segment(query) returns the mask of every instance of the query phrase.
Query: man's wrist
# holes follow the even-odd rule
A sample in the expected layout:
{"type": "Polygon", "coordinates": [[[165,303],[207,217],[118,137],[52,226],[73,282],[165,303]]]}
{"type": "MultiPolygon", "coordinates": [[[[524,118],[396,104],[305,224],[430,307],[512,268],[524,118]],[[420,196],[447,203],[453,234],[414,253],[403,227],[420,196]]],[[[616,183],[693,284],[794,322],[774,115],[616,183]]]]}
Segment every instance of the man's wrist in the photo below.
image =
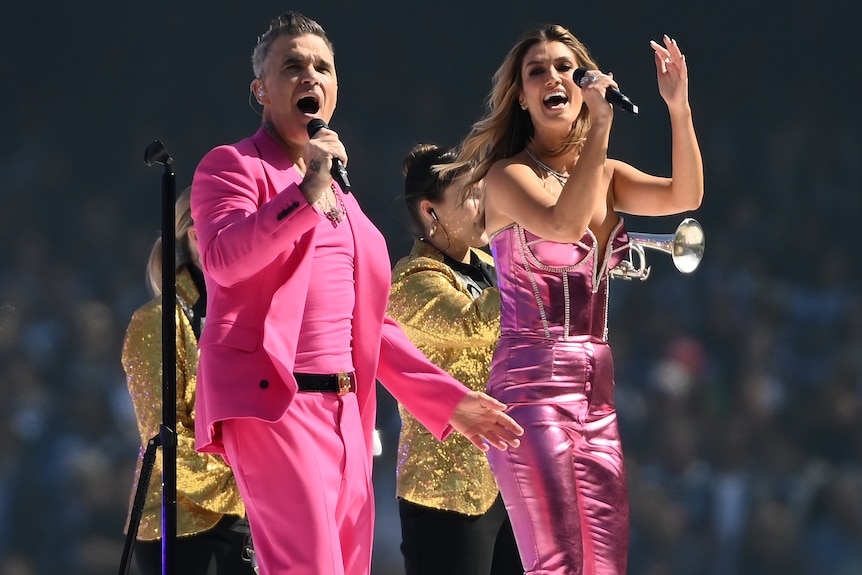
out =
{"type": "Polygon", "coordinates": [[[299,188],[306,200],[310,205],[314,205],[314,204],[321,193],[314,193],[314,189],[310,186],[314,185],[313,180],[318,179],[322,166],[320,161],[316,159],[313,159],[308,162],[306,172],[302,181],[299,185],[299,188]],[[314,196],[313,198],[309,196],[314,196]]]}

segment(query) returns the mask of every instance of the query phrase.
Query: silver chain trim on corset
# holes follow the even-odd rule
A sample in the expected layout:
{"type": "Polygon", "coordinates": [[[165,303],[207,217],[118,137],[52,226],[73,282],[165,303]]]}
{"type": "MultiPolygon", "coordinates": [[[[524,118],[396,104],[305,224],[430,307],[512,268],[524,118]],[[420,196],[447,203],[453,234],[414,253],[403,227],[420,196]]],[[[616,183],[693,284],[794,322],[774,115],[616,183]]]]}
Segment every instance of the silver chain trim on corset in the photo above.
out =
{"type": "MultiPolygon", "coordinates": [[[[585,264],[589,257],[584,258],[575,264],[563,267],[551,267],[539,261],[528,247],[524,228],[516,223],[514,228],[524,268],[530,280],[545,334],[545,338],[550,338],[550,327],[546,312],[539,291],[538,284],[532,271],[531,265],[536,267],[548,273],[559,273],[563,282],[564,298],[564,340],[568,340],[570,325],[571,297],[568,287],[568,272],[572,271],[585,264]]],[[[605,281],[604,298],[605,296],[603,321],[603,340],[607,342],[609,333],[609,315],[610,283],[606,274],[593,270],[594,288],[592,293],[598,293],[601,287],[601,282],[605,281]]],[[[600,269],[606,267],[611,250],[606,250],[604,261],[600,269]]],[[[593,251],[597,250],[597,242],[591,247],[579,242],[583,248],[593,251]]]]}
{"type": "Polygon", "coordinates": [[[604,324],[602,341],[608,341],[609,329],[608,319],[609,317],[610,281],[606,281],[605,295],[604,324]]]}
{"type": "MultiPolygon", "coordinates": [[[[571,301],[568,283],[568,272],[573,271],[583,264],[588,258],[583,259],[577,263],[570,266],[556,268],[545,265],[534,256],[527,246],[524,228],[516,224],[515,229],[519,250],[522,257],[524,268],[531,282],[545,333],[546,338],[550,338],[550,330],[544,306],[539,293],[538,286],[532,271],[530,264],[548,273],[559,273],[563,282],[564,302],[564,340],[568,339],[570,327],[570,321],[571,301]]],[[[587,248],[592,251],[594,248],[587,248]]]]}
{"type": "Polygon", "coordinates": [[[537,283],[528,262],[526,254],[526,244],[525,237],[523,233],[523,228],[516,224],[515,229],[518,241],[518,245],[522,258],[524,268],[528,275],[532,286],[546,338],[550,339],[550,334],[549,323],[547,319],[543,303],[540,296],[537,283]]]}

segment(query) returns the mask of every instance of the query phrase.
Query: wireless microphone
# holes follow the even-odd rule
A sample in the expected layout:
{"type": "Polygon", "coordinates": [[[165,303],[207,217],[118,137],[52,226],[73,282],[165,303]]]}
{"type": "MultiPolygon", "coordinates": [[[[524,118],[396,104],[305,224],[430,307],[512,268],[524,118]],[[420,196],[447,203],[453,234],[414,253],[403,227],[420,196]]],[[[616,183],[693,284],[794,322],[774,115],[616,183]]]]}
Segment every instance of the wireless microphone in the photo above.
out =
{"type": "MultiPolygon", "coordinates": [[[[620,109],[635,115],[638,113],[638,106],[631,101],[628,97],[624,95],[617,89],[612,87],[607,87],[605,94],[606,100],[614,106],[620,109]]],[[[587,71],[587,67],[580,67],[575,70],[573,78],[579,87],[581,83],[587,71]]]]}
{"type": "MultiPolygon", "coordinates": [[[[343,163],[338,157],[332,158],[331,174],[333,178],[339,185],[346,194],[351,191],[351,185],[349,181],[347,171],[343,163]]],[[[313,118],[307,125],[308,136],[312,139],[319,130],[324,128],[329,129],[327,123],[323,120],[319,118],[313,118]]]]}

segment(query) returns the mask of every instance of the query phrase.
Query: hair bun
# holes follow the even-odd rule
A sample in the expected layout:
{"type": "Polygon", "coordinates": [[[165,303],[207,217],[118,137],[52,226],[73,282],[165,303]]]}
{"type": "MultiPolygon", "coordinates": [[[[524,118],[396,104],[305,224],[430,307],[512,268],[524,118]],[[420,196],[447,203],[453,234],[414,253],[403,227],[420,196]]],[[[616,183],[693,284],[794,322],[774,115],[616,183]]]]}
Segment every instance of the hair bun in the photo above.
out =
{"type": "Polygon", "coordinates": [[[430,165],[438,160],[441,154],[441,150],[439,146],[435,144],[420,144],[413,147],[403,161],[403,174],[407,176],[418,166],[422,163],[422,172],[426,172],[430,170],[430,165]]]}

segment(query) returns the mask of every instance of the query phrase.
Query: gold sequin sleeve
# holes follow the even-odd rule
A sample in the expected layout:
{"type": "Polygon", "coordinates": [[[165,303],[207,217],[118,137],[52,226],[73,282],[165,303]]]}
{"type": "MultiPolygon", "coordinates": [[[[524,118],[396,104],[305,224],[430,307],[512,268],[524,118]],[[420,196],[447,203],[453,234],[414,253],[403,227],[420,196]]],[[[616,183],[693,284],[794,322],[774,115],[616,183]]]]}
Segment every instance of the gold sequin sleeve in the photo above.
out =
{"type": "Polygon", "coordinates": [[[435,361],[440,367],[447,368],[461,351],[495,346],[499,335],[500,301],[499,290],[495,288],[486,289],[479,298],[473,299],[454,272],[442,261],[429,256],[428,249],[423,243],[414,248],[410,255],[398,262],[394,269],[388,314],[398,321],[415,345],[444,353],[448,358],[444,365],[435,361]]]}
{"type": "MultiPolygon", "coordinates": [[[[394,269],[388,314],[400,324],[407,335],[428,358],[471,389],[483,391],[488,378],[490,362],[499,334],[500,301],[498,288],[487,288],[476,300],[471,296],[463,282],[444,262],[440,252],[424,243],[416,242],[410,255],[398,262],[394,269]]],[[[485,455],[460,434],[452,434],[442,443],[434,437],[399,404],[402,426],[399,440],[396,476],[397,496],[421,505],[472,515],[484,513],[496,499],[498,490],[485,455]]],[[[483,252],[477,252],[487,263],[493,260],[483,252]]]]}
{"type": "MultiPolygon", "coordinates": [[[[197,453],[194,444],[194,408],[197,365],[197,342],[189,321],[178,304],[175,309],[177,324],[177,535],[188,535],[210,529],[226,514],[245,516],[245,511],[230,467],[218,455],[197,453]]],[[[143,459],[143,451],[150,439],[158,435],[162,421],[161,298],[157,298],[135,312],[127,329],[122,352],[122,362],[137,419],[142,445],[139,455],[133,491],[136,489],[143,459]]],[[[145,541],[161,538],[161,504],[162,451],[158,449],[137,537],[145,541]]]]}

